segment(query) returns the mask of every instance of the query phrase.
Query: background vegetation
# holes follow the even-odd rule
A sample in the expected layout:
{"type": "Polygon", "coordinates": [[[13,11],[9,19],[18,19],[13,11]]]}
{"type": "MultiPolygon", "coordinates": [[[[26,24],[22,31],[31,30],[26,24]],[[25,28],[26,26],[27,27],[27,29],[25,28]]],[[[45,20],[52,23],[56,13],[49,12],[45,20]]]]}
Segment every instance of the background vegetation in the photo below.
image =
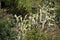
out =
{"type": "Polygon", "coordinates": [[[0,11],[0,40],[59,40],[60,38],[60,0],[0,0],[0,4],[2,1],[4,3],[2,7],[1,5],[3,4],[0,5],[1,6],[0,11]]]}

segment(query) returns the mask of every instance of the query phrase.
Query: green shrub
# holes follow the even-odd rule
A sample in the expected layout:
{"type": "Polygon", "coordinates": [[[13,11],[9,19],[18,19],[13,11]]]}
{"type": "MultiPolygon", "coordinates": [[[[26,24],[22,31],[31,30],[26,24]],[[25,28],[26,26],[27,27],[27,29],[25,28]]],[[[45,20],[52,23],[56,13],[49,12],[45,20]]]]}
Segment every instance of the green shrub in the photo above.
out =
{"type": "Polygon", "coordinates": [[[42,32],[40,32],[40,29],[34,29],[34,28],[31,30],[26,32],[24,38],[24,40],[52,40],[52,37],[51,37],[47,35],[42,32]]]}
{"type": "MultiPolygon", "coordinates": [[[[10,29],[12,28],[14,27],[11,27],[15,25],[11,24],[12,23],[7,21],[9,20],[4,19],[0,19],[0,40],[15,40],[16,38],[17,32],[10,29]]],[[[10,19],[9,21],[11,21],[10,19]]]]}

